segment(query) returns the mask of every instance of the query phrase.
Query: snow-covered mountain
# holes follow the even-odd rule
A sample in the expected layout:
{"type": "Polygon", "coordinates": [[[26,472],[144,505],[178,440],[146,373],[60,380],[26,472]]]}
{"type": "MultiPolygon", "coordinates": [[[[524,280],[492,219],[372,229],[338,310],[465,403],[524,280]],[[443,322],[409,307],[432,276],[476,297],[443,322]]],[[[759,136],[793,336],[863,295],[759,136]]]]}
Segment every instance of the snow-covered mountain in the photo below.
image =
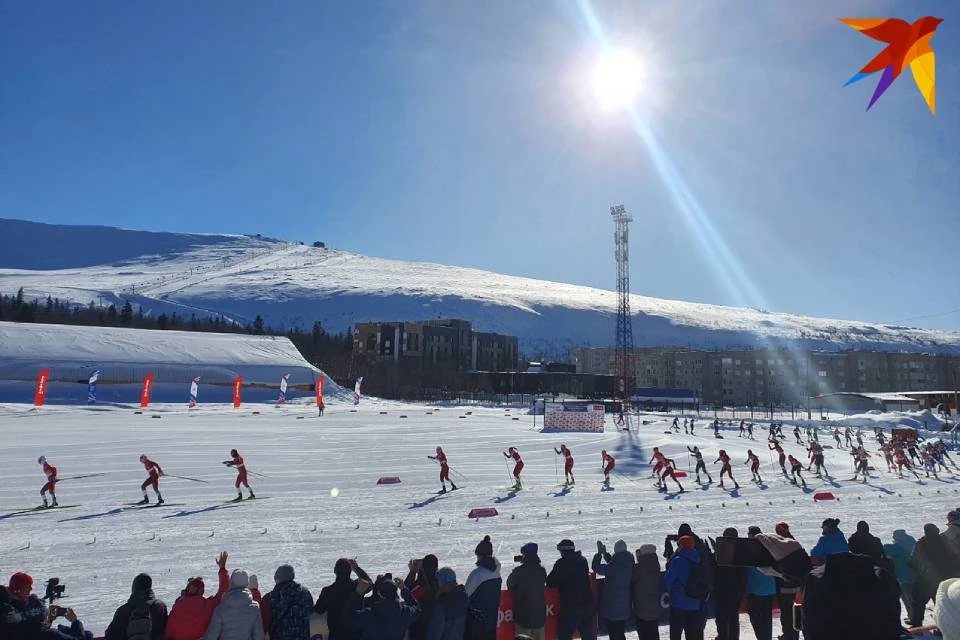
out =
{"type": "MultiPolygon", "coordinates": [[[[319,320],[328,331],[341,331],[357,321],[411,321],[442,317],[470,319],[477,330],[518,335],[523,354],[555,356],[573,347],[612,344],[617,301],[615,292],[582,286],[504,275],[481,270],[435,264],[397,261],[251,236],[158,233],[89,226],[62,226],[0,218],[0,293],[11,294],[23,286],[26,298],[50,296],[79,303],[121,304],[126,300],[150,313],[218,314],[247,323],[259,313],[270,327],[309,326],[319,320]]],[[[766,346],[799,346],[824,350],[863,349],[960,354],[960,333],[809,317],[670,300],[634,295],[631,300],[635,341],[638,346],[673,346],[714,349],[766,346]]]]}

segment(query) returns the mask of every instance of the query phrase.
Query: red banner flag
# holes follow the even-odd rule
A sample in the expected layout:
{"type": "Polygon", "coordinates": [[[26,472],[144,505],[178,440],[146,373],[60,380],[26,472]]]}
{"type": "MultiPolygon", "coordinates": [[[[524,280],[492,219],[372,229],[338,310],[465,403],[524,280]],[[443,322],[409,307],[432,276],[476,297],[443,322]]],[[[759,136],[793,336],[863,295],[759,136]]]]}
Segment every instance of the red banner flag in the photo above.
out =
{"type": "Polygon", "coordinates": [[[146,408],[149,406],[151,395],[151,391],[154,375],[151,373],[144,378],[140,399],[140,404],[141,408],[146,408]]]}
{"type": "Polygon", "coordinates": [[[37,379],[34,402],[34,405],[38,407],[43,405],[45,401],[45,397],[49,375],[49,369],[42,369],[37,379]]]}
{"type": "Polygon", "coordinates": [[[324,404],[323,399],[323,393],[324,379],[322,374],[318,375],[317,380],[315,385],[316,389],[316,404],[318,407],[324,404]]]}
{"type": "Polygon", "coordinates": [[[239,408],[241,403],[241,388],[243,381],[243,376],[237,376],[233,382],[233,408],[239,408]]]}

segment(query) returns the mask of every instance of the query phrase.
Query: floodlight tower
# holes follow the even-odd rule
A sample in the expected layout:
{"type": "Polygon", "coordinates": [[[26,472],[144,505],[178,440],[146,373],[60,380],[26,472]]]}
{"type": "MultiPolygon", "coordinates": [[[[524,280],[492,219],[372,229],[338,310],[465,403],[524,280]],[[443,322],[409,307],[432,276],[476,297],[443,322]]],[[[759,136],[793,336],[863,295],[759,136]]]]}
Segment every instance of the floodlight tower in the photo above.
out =
{"type": "Polygon", "coordinates": [[[629,264],[629,225],[633,219],[626,211],[624,205],[617,205],[609,208],[615,224],[614,246],[617,269],[617,282],[618,308],[616,324],[616,347],[614,369],[614,399],[620,399],[627,405],[635,380],[634,348],[630,307],[629,264]]]}

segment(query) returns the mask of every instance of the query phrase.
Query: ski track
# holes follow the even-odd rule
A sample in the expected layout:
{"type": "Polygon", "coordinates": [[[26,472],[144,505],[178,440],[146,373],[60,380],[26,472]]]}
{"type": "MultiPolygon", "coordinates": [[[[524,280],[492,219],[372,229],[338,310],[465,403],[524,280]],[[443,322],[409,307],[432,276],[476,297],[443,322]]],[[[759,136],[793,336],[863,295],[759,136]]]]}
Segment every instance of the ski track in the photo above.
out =
{"type": "MultiPolygon", "coordinates": [[[[664,433],[673,416],[640,415],[654,422],[629,433],[617,430],[608,419],[606,434],[550,434],[532,430],[533,417],[491,408],[428,407],[368,399],[357,409],[335,401],[321,419],[305,402],[280,408],[203,406],[195,411],[164,404],[137,417],[129,407],[92,412],[73,407],[48,407],[34,412],[26,405],[6,405],[0,419],[5,441],[0,457],[0,576],[28,570],[41,590],[45,579],[58,575],[67,586],[68,603],[94,633],[102,633],[116,608],[126,599],[133,576],[142,571],[152,574],[157,595],[171,607],[188,577],[200,574],[214,585],[215,557],[222,549],[230,552],[229,568],[243,568],[259,575],[265,592],[277,565],[289,562],[314,596],[332,580],[332,565],[339,556],[355,557],[368,572],[404,574],[407,559],[433,552],[463,580],[473,565],[473,549],[485,533],[491,535],[505,578],[522,543],[536,540],[548,569],[558,555],[553,546],[562,538],[572,538],[590,560],[598,538],[610,545],[622,537],[633,550],[642,543],[663,544],[664,536],[686,521],[701,535],[717,536],[726,526],[736,526],[743,536],[751,523],[769,531],[783,519],[808,550],[817,540],[823,518],[836,515],[848,536],[861,518],[887,543],[894,528],[904,528],[918,538],[926,521],[944,525],[946,511],[957,506],[958,476],[943,473],[940,480],[901,480],[883,470],[882,456],[872,459],[878,470],[866,485],[841,481],[853,475],[846,450],[826,450],[826,464],[837,482],[808,477],[809,493],[789,484],[764,452],[766,431],[758,428],[755,442],[739,438],[731,427],[719,443],[706,428],[697,436],[664,433]],[[720,468],[712,464],[720,445],[730,453],[740,490],[700,489],[691,476],[681,479],[688,493],[657,493],[646,462],[657,445],[686,472],[686,445],[699,444],[715,482],[720,468]],[[38,504],[43,477],[36,459],[45,454],[63,476],[103,472],[106,476],[59,483],[58,500],[81,507],[23,514],[11,512],[38,504]],[[140,498],[139,485],[147,475],[137,457],[145,452],[167,472],[207,482],[162,478],[161,488],[168,505],[146,510],[123,508],[140,498]],[[258,496],[270,499],[231,505],[235,472],[219,464],[235,446],[244,457],[250,471],[270,476],[249,478],[258,496]],[[439,496],[438,466],[425,457],[443,445],[461,490],[439,496]],[[566,493],[562,488],[562,467],[552,450],[564,441],[574,453],[577,485],[566,493]],[[519,447],[525,462],[523,491],[509,491],[511,466],[500,453],[509,445],[519,447]],[[610,491],[601,491],[600,450],[606,448],[618,459],[610,491]],[[758,451],[766,490],[752,484],[745,460],[748,447],[758,451]],[[474,521],[465,517],[472,507],[496,506],[501,516],[474,521]],[[832,490],[841,501],[814,503],[811,495],[818,490],[832,490]],[[400,475],[400,485],[376,486],[378,476],[400,475]]],[[[784,443],[786,452],[807,460],[790,436],[784,443]]],[[[867,450],[876,451],[872,433],[865,431],[867,450]]]]}

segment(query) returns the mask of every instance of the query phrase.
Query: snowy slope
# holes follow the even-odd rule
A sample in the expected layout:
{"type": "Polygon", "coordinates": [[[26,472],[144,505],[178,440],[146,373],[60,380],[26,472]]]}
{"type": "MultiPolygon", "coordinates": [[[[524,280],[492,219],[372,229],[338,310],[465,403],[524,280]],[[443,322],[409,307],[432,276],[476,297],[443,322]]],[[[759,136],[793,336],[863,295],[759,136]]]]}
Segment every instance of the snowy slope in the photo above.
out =
{"type": "MultiPolygon", "coordinates": [[[[616,310],[616,295],[612,291],[503,275],[475,269],[372,258],[350,253],[242,236],[207,236],[135,232],[93,227],[63,227],[0,219],[0,291],[12,293],[22,286],[28,298],[51,296],[86,304],[93,300],[121,304],[126,299],[152,313],[177,311],[180,315],[219,313],[246,323],[259,313],[272,327],[309,326],[317,319],[330,331],[340,331],[359,321],[417,320],[441,317],[470,318],[478,330],[518,335],[524,353],[558,353],[573,346],[610,344],[616,310]],[[83,249],[71,263],[71,250],[48,250],[68,232],[83,249]],[[24,237],[23,225],[29,225],[30,251],[16,246],[24,237]]],[[[706,349],[798,345],[828,350],[855,348],[960,354],[960,333],[826,319],[659,299],[636,295],[631,300],[637,346],[686,346],[706,349]]]]}
{"type": "Polygon", "coordinates": [[[138,380],[148,373],[153,373],[157,382],[187,381],[200,374],[205,382],[228,384],[238,375],[244,376],[246,383],[276,384],[282,375],[290,374],[290,385],[312,384],[319,370],[306,362],[291,341],[285,337],[55,325],[0,322],[0,380],[33,380],[41,368],[51,368],[51,381],[73,381],[86,378],[93,370],[100,370],[103,382],[138,380]]]}
{"type": "MultiPolygon", "coordinates": [[[[943,524],[946,512],[956,506],[960,477],[946,473],[940,480],[898,479],[875,457],[878,470],[866,485],[844,482],[852,473],[848,454],[838,449],[825,451],[830,480],[811,479],[808,491],[785,482],[765,448],[766,430],[757,428],[757,442],[740,439],[732,428],[718,442],[700,419],[696,435],[664,434],[670,417],[640,416],[653,422],[627,434],[608,424],[606,434],[547,434],[532,430],[531,416],[514,416],[504,409],[456,409],[364,401],[355,412],[349,403],[334,401],[320,420],[307,404],[258,413],[211,405],[192,411],[170,405],[137,417],[129,410],[48,407],[36,412],[24,405],[0,406],[4,443],[0,450],[0,576],[27,569],[40,581],[56,574],[67,585],[68,603],[95,633],[103,631],[114,609],[126,599],[132,577],[141,570],[153,575],[157,594],[171,606],[188,577],[201,574],[213,585],[216,553],[230,551],[229,565],[257,573],[266,589],[276,566],[289,561],[314,595],[331,580],[334,560],[351,556],[372,573],[404,574],[407,559],[433,552],[464,581],[474,562],[473,549],[485,533],[492,536],[495,553],[508,573],[522,543],[537,541],[547,567],[558,557],[553,545],[568,536],[589,556],[600,538],[610,547],[620,537],[633,549],[646,542],[662,547],[664,536],[688,521],[699,534],[715,536],[731,524],[743,532],[753,523],[770,532],[777,521],[786,520],[808,550],[816,541],[824,517],[840,517],[840,528],[848,535],[863,518],[886,543],[895,527],[920,537],[924,522],[943,524]],[[721,445],[731,454],[740,491],[728,491],[683,480],[688,493],[657,493],[648,477],[651,447],[658,446],[687,470],[686,446],[699,445],[716,480],[719,466],[711,464],[721,445]],[[98,472],[105,476],[61,482],[58,491],[61,503],[81,506],[54,511],[15,513],[36,504],[43,477],[35,460],[43,453],[59,468],[61,477],[98,472]],[[137,510],[125,504],[137,500],[144,472],[136,457],[145,452],[163,466],[165,507],[137,510]],[[258,501],[231,504],[234,473],[220,465],[231,447],[239,448],[251,472],[258,501]],[[438,496],[437,466],[425,457],[443,445],[462,489],[438,496]],[[557,457],[551,449],[563,441],[575,455],[576,487],[567,492],[558,486],[557,457]],[[506,491],[509,472],[500,450],[517,445],[526,461],[523,492],[506,491]],[[617,459],[612,491],[601,491],[600,449],[608,449],[617,459]],[[765,485],[751,484],[745,461],[748,447],[759,452],[765,485]],[[472,507],[497,507],[500,516],[475,521],[466,516],[472,507]],[[832,490],[840,501],[814,502],[813,491],[832,490]],[[400,485],[376,486],[380,475],[399,475],[400,485]]],[[[785,451],[803,458],[803,449],[788,436],[785,451]]],[[[865,443],[875,453],[874,437],[867,432],[865,443]]],[[[820,442],[834,444],[824,431],[820,442]]]]}

